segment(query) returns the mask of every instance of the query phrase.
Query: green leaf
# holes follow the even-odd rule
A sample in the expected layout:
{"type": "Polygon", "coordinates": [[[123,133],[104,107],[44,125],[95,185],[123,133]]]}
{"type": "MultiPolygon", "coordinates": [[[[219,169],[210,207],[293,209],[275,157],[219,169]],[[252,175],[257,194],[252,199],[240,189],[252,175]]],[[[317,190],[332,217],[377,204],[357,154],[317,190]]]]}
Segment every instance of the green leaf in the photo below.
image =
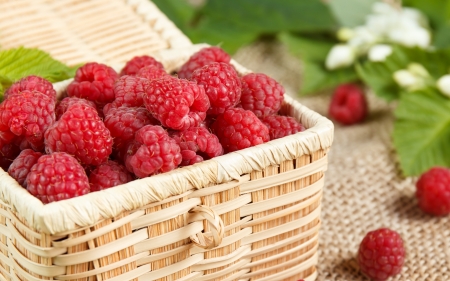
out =
{"type": "Polygon", "coordinates": [[[220,45],[222,49],[231,54],[235,53],[239,48],[254,41],[258,36],[256,32],[241,30],[238,26],[230,25],[220,21],[213,21],[209,19],[204,19],[198,24],[197,28],[188,30],[186,34],[190,38],[193,43],[207,43],[211,45],[220,45]]]}
{"type": "Polygon", "coordinates": [[[418,9],[427,16],[435,27],[438,27],[442,25],[447,24],[450,18],[450,2],[447,0],[403,0],[403,6],[407,6],[418,9]]]}
{"type": "Polygon", "coordinates": [[[433,43],[431,44],[437,48],[441,48],[441,49],[450,47],[450,36],[447,35],[450,34],[450,24],[445,24],[447,25],[441,25],[436,31],[433,38],[433,43]]]}
{"type": "Polygon", "coordinates": [[[437,165],[450,167],[450,99],[440,94],[437,89],[428,88],[423,90],[415,92],[402,94],[400,100],[399,104],[395,112],[396,119],[394,129],[394,145],[397,151],[399,157],[401,169],[406,176],[418,175],[430,168],[437,165]]]}
{"type": "Polygon", "coordinates": [[[433,78],[437,79],[443,75],[448,73],[448,69],[450,65],[450,50],[427,51],[419,48],[408,48],[396,46],[390,56],[388,56],[384,62],[376,62],[366,61],[356,65],[356,69],[359,76],[364,82],[367,85],[371,87],[378,96],[387,100],[388,102],[399,98],[399,87],[393,78],[393,73],[398,70],[407,68],[410,63],[418,63],[423,65],[428,71],[433,78]]]}
{"type": "Polygon", "coordinates": [[[357,0],[332,0],[328,2],[331,10],[335,16],[341,26],[348,27],[355,27],[361,25],[365,23],[366,16],[371,13],[372,9],[372,5],[378,0],[363,0],[365,1],[357,0]]]}
{"type": "Polygon", "coordinates": [[[181,30],[185,33],[189,28],[189,26],[193,20],[193,19],[196,14],[196,8],[190,4],[186,1],[174,0],[152,0],[163,13],[181,30]]]}
{"type": "Polygon", "coordinates": [[[332,30],[335,26],[335,21],[330,11],[326,5],[319,0],[310,0],[306,1],[292,0],[275,1],[271,0],[250,0],[235,2],[237,1],[209,0],[204,7],[203,14],[209,16],[213,19],[231,23],[239,27],[244,31],[246,30],[261,33],[275,33],[281,31],[305,31],[309,32],[326,31],[332,30]]]}
{"type": "Polygon", "coordinates": [[[341,84],[351,82],[357,81],[358,77],[355,71],[352,67],[329,71],[324,67],[323,63],[312,62],[308,61],[303,61],[303,71],[302,84],[300,92],[301,95],[305,95],[312,94],[316,93],[320,91],[331,89],[341,84]]]}
{"type": "Polygon", "coordinates": [[[310,61],[323,62],[325,59],[329,51],[335,43],[335,41],[328,38],[314,38],[303,36],[297,36],[291,33],[285,32],[280,33],[278,37],[280,41],[286,44],[291,54],[300,58],[310,61]]]}

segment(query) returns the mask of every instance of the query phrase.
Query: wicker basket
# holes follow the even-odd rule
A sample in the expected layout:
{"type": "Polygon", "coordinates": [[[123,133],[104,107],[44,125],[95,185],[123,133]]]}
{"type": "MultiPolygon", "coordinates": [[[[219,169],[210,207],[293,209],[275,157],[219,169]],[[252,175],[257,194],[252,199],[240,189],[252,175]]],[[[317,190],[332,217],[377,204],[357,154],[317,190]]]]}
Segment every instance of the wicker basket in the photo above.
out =
{"type": "MultiPolygon", "coordinates": [[[[324,185],[324,172],[327,166],[327,153],[333,140],[333,126],[330,121],[286,96],[281,112],[296,118],[306,126],[306,131],[247,149],[221,156],[189,167],[179,168],[171,172],[138,180],[106,190],[67,200],[44,205],[32,196],[4,171],[0,170],[0,280],[107,280],[111,281],[138,280],[294,280],[315,280],[322,189],[324,185]]],[[[2,16],[0,23],[0,44],[4,49],[21,45],[42,48],[61,60],[71,64],[95,60],[119,67],[135,55],[150,54],[162,62],[168,71],[175,71],[195,52],[206,45],[194,45],[150,2],[145,0],[125,1],[50,0],[30,1],[0,1],[2,16]]],[[[61,96],[70,81],[54,84],[61,96]]],[[[240,74],[250,72],[233,61],[240,74]]]]}

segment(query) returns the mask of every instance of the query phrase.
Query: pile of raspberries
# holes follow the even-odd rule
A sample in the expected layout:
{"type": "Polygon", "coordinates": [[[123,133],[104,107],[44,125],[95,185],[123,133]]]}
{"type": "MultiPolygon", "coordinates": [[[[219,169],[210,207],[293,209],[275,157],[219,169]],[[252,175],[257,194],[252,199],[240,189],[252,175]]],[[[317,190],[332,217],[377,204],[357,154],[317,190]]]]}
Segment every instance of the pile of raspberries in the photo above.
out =
{"type": "Polygon", "coordinates": [[[162,63],[149,56],[142,56],[131,58],[119,74],[109,66],[93,62],[79,68],[73,81],[67,86],[66,97],[58,100],[52,84],[39,76],[28,76],[15,83],[6,91],[4,100],[0,105],[0,167],[7,171],[22,186],[44,203],[62,200],[113,187],[136,179],[170,171],[180,166],[187,166],[227,153],[246,148],[302,131],[305,127],[292,117],[278,115],[283,101],[284,89],[278,82],[264,74],[254,73],[240,76],[230,62],[230,56],[219,47],[207,47],[196,53],[174,74],[167,73],[162,63]]]}

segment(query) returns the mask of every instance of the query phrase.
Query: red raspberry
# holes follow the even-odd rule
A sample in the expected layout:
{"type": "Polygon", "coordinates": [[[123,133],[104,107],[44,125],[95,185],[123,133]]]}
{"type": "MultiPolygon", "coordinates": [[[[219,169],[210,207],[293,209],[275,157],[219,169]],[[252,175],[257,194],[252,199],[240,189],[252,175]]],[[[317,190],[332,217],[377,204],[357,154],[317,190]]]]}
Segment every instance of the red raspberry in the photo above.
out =
{"type": "Polygon", "coordinates": [[[210,102],[211,106],[207,113],[211,115],[217,115],[222,113],[227,109],[237,105],[241,96],[241,82],[235,70],[231,65],[224,63],[212,63],[195,71],[192,75],[191,80],[196,82],[200,85],[204,86],[205,90],[210,102]]]}
{"type": "Polygon", "coordinates": [[[207,111],[210,105],[208,98],[203,88],[193,82],[181,79],[170,77],[150,81],[150,86],[147,91],[147,94],[144,98],[145,105],[155,118],[159,120],[163,126],[177,130],[184,130],[188,128],[197,126],[205,119],[207,111]]]}
{"type": "Polygon", "coordinates": [[[52,101],[56,102],[56,92],[53,87],[52,83],[45,79],[41,77],[33,75],[31,75],[21,79],[13,84],[11,86],[4,94],[4,99],[6,99],[9,95],[19,93],[26,90],[31,91],[37,91],[49,97],[52,101]]]}
{"type": "Polygon", "coordinates": [[[425,212],[437,216],[442,216],[450,214],[450,169],[442,167],[434,167],[422,174],[416,183],[416,198],[417,198],[419,207],[425,212]]]}
{"type": "Polygon", "coordinates": [[[135,141],[130,144],[128,150],[129,155],[126,158],[126,166],[129,171],[134,173],[138,177],[143,178],[154,174],[168,172],[178,167],[182,160],[179,146],[174,139],[170,138],[167,132],[160,126],[147,125],[138,130],[135,135],[135,141]]]}
{"type": "Polygon", "coordinates": [[[143,98],[145,94],[146,89],[148,88],[150,83],[147,79],[134,76],[125,75],[119,78],[115,84],[114,87],[115,100],[114,103],[118,106],[124,105],[131,107],[137,107],[144,106],[143,98]]]}
{"type": "Polygon", "coordinates": [[[239,108],[232,108],[227,110],[221,115],[218,116],[216,120],[211,126],[212,131],[217,135],[226,153],[246,148],[264,143],[270,140],[268,127],[257,118],[253,112],[239,108]]]}
{"type": "Polygon", "coordinates": [[[138,77],[144,78],[150,80],[161,78],[163,78],[167,76],[170,76],[165,70],[159,67],[154,65],[149,65],[151,66],[147,66],[140,69],[136,75],[138,77]]]}
{"type": "Polygon", "coordinates": [[[344,125],[349,125],[361,122],[364,120],[367,114],[367,104],[365,96],[363,91],[358,85],[352,84],[345,84],[336,88],[330,104],[329,111],[329,116],[336,121],[344,125]]]}
{"type": "Polygon", "coordinates": [[[358,263],[362,273],[373,280],[378,281],[383,281],[388,279],[388,278],[397,274],[401,271],[404,261],[405,255],[405,251],[402,239],[398,233],[392,230],[386,228],[382,228],[370,232],[366,234],[359,247],[358,254],[358,263]]]}
{"type": "Polygon", "coordinates": [[[112,187],[127,183],[135,179],[127,170],[124,166],[114,161],[110,160],[100,165],[90,173],[89,180],[91,187],[91,192],[103,190],[112,187]]]}
{"type": "Polygon", "coordinates": [[[144,67],[152,65],[156,66],[164,70],[164,66],[158,61],[152,57],[145,55],[142,56],[137,56],[128,61],[125,66],[122,70],[120,74],[120,76],[127,75],[135,75],[138,71],[144,67]]]}
{"type": "Polygon", "coordinates": [[[60,153],[56,152],[49,155],[44,155],[39,158],[37,162],[32,168],[26,179],[27,189],[30,193],[39,199],[44,203],[48,203],[67,199],[83,195],[90,192],[89,180],[83,168],[74,157],[62,152],[60,153]]]}
{"type": "Polygon", "coordinates": [[[55,103],[47,96],[39,92],[25,90],[17,94],[12,94],[4,101],[0,105],[0,131],[5,132],[7,127],[14,134],[23,138],[30,144],[33,149],[39,151],[44,149],[44,133],[55,121],[55,103]]]}
{"type": "Polygon", "coordinates": [[[251,73],[241,77],[242,87],[242,93],[239,106],[247,110],[253,111],[258,118],[264,118],[265,116],[274,115],[278,112],[281,107],[283,100],[285,91],[283,86],[277,82],[277,81],[266,75],[261,73],[251,73]]]}
{"type": "Polygon", "coordinates": [[[59,120],[61,116],[65,113],[70,106],[80,103],[85,105],[90,106],[96,109],[96,106],[94,102],[82,98],[72,97],[66,97],[58,103],[55,110],[56,114],[56,120],[59,120]]]}
{"type": "Polygon", "coordinates": [[[114,140],[114,148],[121,149],[124,145],[133,140],[136,132],[141,128],[147,125],[155,125],[159,123],[158,121],[154,119],[147,109],[140,107],[125,107],[121,107],[115,108],[110,109],[107,114],[104,121],[106,127],[110,132],[114,140]]]}
{"type": "Polygon", "coordinates": [[[270,140],[281,138],[298,132],[301,132],[305,130],[304,126],[294,118],[289,116],[271,115],[273,116],[268,116],[260,120],[268,127],[270,136],[270,140]]]}
{"type": "Polygon", "coordinates": [[[230,63],[231,58],[224,50],[218,47],[208,47],[202,49],[196,53],[192,55],[186,63],[184,63],[178,72],[178,77],[182,79],[190,79],[193,72],[196,70],[213,62],[217,62],[230,63]]]}
{"type": "Polygon", "coordinates": [[[216,135],[210,133],[208,129],[199,127],[194,127],[188,129],[184,131],[176,131],[171,134],[172,138],[178,143],[181,149],[181,152],[183,159],[180,166],[185,166],[190,165],[201,162],[205,159],[209,159],[223,154],[223,149],[216,135]]]}
{"type": "Polygon", "coordinates": [[[68,85],[67,90],[67,96],[83,98],[90,100],[101,106],[114,100],[115,96],[113,91],[114,83],[118,79],[118,75],[114,69],[106,65],[93,62],[94,63],[88,63],[78,69],[73,82],[68,85]]]}
{"type": "Polygon", "coordinates": [[[36,164],[38,160],[42,155],[42,153],[33,151],[32,149],[26,149],[22,151],[12,163],[8,170],[9,175],[15,179],[21,186],[26,187],[26,178],[34,164],[36,164]]]}
{"type": "Polygon", "coordinates": [[[61,152],[65,152],[72,155],[82,163],[86,165],[91,165],[95,166],[99,165],[107,160],[112,151],[112,147],[113,141],[109,131],[105,126],[95,109],[90,106],[82,104],[75,104],[70,107],[66,111],[57,122],[46,131],[45,136],[46,153],[61,152]]]}

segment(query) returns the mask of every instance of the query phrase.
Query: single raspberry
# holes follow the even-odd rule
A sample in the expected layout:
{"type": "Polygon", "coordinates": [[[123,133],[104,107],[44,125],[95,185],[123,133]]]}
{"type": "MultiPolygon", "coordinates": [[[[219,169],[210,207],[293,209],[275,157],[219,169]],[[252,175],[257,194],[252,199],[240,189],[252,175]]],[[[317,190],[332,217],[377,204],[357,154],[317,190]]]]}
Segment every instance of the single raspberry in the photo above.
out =
{"type": "Polygon", "coordinates": [[[91,186],[91,192],[103,190],[112,187],[127,183],[134,180],[133,174],[129,173],[125,166],[119,164],[119,163],[110,160],[100,165],[90,173],[89,177],[89,181],[91,186]]]}
{"type": "Polygon", "coordinates": [[[83,164],[96,166],[99,165],[107,160],[112,151],[113,140],[108,130],[95,109],[90,106],[83,104],[74,104],[68,108],[58,121],[53,124],[45,133],[45,143],[47,153],[60,152],[65,152],[73,156],[83,164]]]}
{"type": "Polygon", "coordinates": [[[121,76],[126,75],[135,75],[138,71],[144,67],[152,65],[156,66],[162,69],[164,69],[164,67],[161,63],[151,56],[144,55],[142,56],[137,56],[128,61],[122,70],[120,74],[121,76]]]}
{"type": "Polygon", "coordinates": [[[294,118],[289,116],[272,115],[261,119],[262,122],[268,127],[270,136],[270,140],[281,138],[295,133],[304,131],[305,127],[294,118]]]}
{"type": "Polygon", "coordinates": [[[68,96],[88,99],[103,107],[107,103],[112,102],[115,98],[113,88],[115,82],[119,77],[114,69],[106,65],[93,62],[94,63],[88,63],[78,69],[74,78],[74,81],[69,84],[67,88],[67,92],[68,96]]]}
{"type": "Polygon", "coordinates": [[[55,111],[56,115],[56,120],[59,120],[60,118],[66,111],[69,107],[75,104],[81,103],[94,108],[97,109],[96,104],[93,102],[82,98],[72,97],[67,97],[63,99],[57,104],[55,111]]]}
{"type": "Polygon", "coordinates": [[[210,102],[210,109],[206,112],[210,115],[217,115],[223,113],[226,109],[231,108],[237,105],[241,96],[241,82],[235,70],[231,65],[224,63],[210,63],[210,64],[195,71],[192,75],[191,80],[204,87],[210,102]]]}
{"type": "Polygon", "coordinates": [[[4,99],[6,99],[9,95],[19,93],[26,90],[31,91],[37,91],[49,97],[52,101],[56,102],[56,92],[52,84],[47,80],[41,77],[33,75],[31,75],[21,79],[13,84],[11,86],[4,94],[4,99]]]}
{"type": "Polygon", "coordinates": [[[200,127],[194,127],[188,129],[184,131],[178,131],[172,132],[171,137],[180,145],[181,152],[183,159],[181,163],[181,166],[191,165],[196,163],[201,162],[205,159],[209,159],[223,154],[223,149],[216,135],[212,134],[208,129],[200,127]]]}
{"type": "Polygon", "coordinates": [[[186,63],[184,63],[178,72],[178,77],[182,79],[191,79],[191,76],[194,71],[213,62],[217,62],[230,63],[231,58],[229,54],[227,54],[224,50],[219,47],[214,47],[210,47],[204,48],[192,55],[186,63]]]}
{"type": "Polygon", "coordinates": [[[150,65],[142,68],[137,72],[136,76],[139,77],[144,78],[148,80],[158,79],[159,78],[163,78],[167,76],[171,76],[165,70],[159,67],[154,65],[150,65]]]}
{"type": "Polygon", "coordinates": [[[242,87],[242,92],[239,106],[247,110],[253,111],[258,118],[264,118],[265,116],[274,115],[278,112],[282,104],[285,92],[284,87],[271,77],[261,73],[251,73],[241,77],[242,87]]]}
{"type": "Polygon", "coordinates": [[[22,151],[15,159],[10,166],[8,170],[9,175],[15,179],[21,186],[26,187],[26,178],[34,164],[36,164],[38,160],[42,155],[42,153],[33,151],[32,149],[26,149],[22,151]]]}
{"type": "Polygon", "coordinates": [[[44,133],[55,121],[55,104],[53,100],[40,92],[25,90],[17,94],[10,94],[9,97],[0,104],[0,131],[5,132],[7,127],[14,134],[23,138],[30,144],[33,149],[39,151],[44,149],[44,133]]]}
{"type": "Polygon", "coordinates": [[[66,153],[60,152],[62,153],[57,152],[49,155],[44,155],[39,158],[37,162],[32,168],[26,179],[27,189],[30,193],[39,199],[44,203],[48,203],[67,199],[83,195],[90,192],[90,187],[88,178],[83,168],[75,158],[66,153]]]}
{"type": "Polygon", "coordinates": [[[349,125],[361,122],[364,120],[367,114],[367,104],[365,96],[363,91],[358,85],[352,84],[345,84],[336,88],[331,101],[329,109],[329,116],[336,121],[344,125],[349,125]]]}
{"type": "Polygon", "coordinates": [[[405,251],[402,239],[398,233],[392,230],[386,228],[382,228],[370,232],[366,234],[359,247],[357,259],[361,272],[368,277],[376,281],[383,281],[388,279],[388,278],[397,274],[401,271],[404,261],[405,255],[405,251]]]}
{"type": "Polygon", "coordinates": [[[135,135],[135,141],[130,143],[128,149],[129,153],[126,157],[125,163],[128,170],[133,173],[138,177],[143,178],[154,174],[168,172],[178,167],[182,160],[179,146],[174,139],[169,136],[166,130],[160,126],[147,125],[138,130],[135,135]]]}
{"type": "Polygon", "coordinates": [[[217,135],[226,153],[242,149],[264,143],[270,140],[269,129],[256,116],[253,112],[239,108],[230,108],[221,115],[218,116],[216,120],[211,126],[212,131],[217,135]]]}
{"type": "Polygon", "coordinates": [[[144,106],[143,98],[146,90],[149,86],[150,82],[144,78],[134,76],[124,75],[118,79],[114,86],[114,90],[115,98],[114,103],[119,106],[123,105],[131,107],[137,107],[144,106]]]}
{"type": "Polygon", "coordinates": [[[138,107],[123,107],[114,108],[110,109],[104,120],[105,125],[110,132],[114,140],[114,149],[120,149],[126,144],[130,141],[134,139],[135,134],[138,130],[147,125],[155,125],[159,123],[148,111],[146,108],[138,107]]]}
{"type": "Polygon", "coordinates": [[[416,194],[415,192],[419,207],[425,212],[437,216],[442,216],[450,214],[450,169],[442,167],[433,167],[421,175],[416,184],[416,194]]]}
{"type": "Polygon", "coordinates": [[[151,112],[154,117],[160,121],[163,126],[177,130],[184,130],[188,128],[197,126],[205,119],[207,111],[210,105],[208,98],[203,88],[196,83],[182,79],[170,77],[160,79],[152,80],[150,86],[147,90],[147,94],[144,98],[144,102],[147,109],[151,112]]]}

